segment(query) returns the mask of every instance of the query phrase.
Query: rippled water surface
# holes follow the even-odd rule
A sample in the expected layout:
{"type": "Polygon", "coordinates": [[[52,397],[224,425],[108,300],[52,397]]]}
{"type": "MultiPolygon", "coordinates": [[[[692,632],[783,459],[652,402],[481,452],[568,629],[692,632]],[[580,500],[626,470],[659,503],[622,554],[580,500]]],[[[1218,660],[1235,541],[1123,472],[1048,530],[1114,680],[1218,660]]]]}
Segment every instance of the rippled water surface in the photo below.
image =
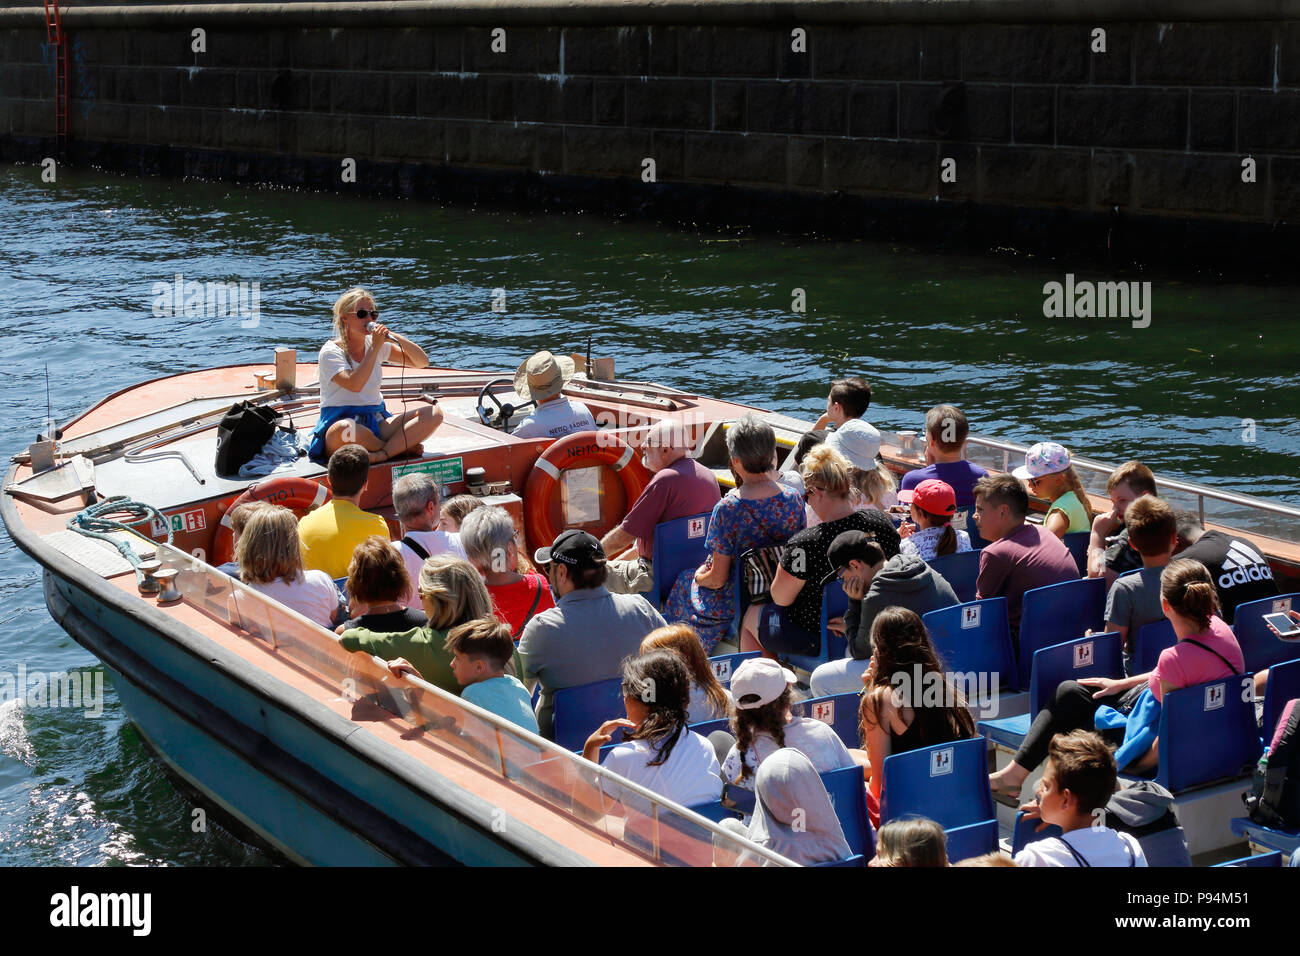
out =
{"type": "MultiPolygon", "coordinates": [[[[831,376],[864,373],[877,389],[869,418],[884,429],[918,428],[926,408],[942,400],[960,405],[980,433],[1025,442],[1051,438],[1102,461],[1140,457],[1163,474],[1300,502],[1299,329],[1296,287],[1240,285],[1155,274],[1123,275],[1080,265],[1079,279],[1152,281],[1152,324],[1142,330],[1121,319],[1044,319],[1042,288],[1071,267],[1013,254],[959,255],[889,244],[736,238],[592,218],[361,200],[217,185],[65,174],[57,185],[40,184],[38,167],[0,167],[0,299],[8,304],[0,447],[6,457],[31,442],[45,414],[45,365],[55,419],[64,420],[115,389],[172,372],[246,361],[266,362],[277,345],[313,355],[329,332],[329,304],[347,286],[363,283],[374,292],[387,323],[419,340],[438,365],[510,370],[535,349],[581,350],[592,335],[596,354],[615,355],[619,374],[735,399],[809,419],[820,412],[831,376]],[[153,286],[179,274],[203,281],[242,279],[260,282],[262,320],[252,329],[230,319],[162,319],[152,316],[153,286]],[[807,313],[791,312],[795,288],[806,292],[807,313]],[[505,289],[505,312],[491,310],[495,289],[505,289]],[[1254,420],[1254,443],[1242,441],[1245,419],[1254,420]]],[[[192,833],[191,811],[128,722],[108,681],[101,718],[70,709],[0,707],[0,861],[19,864],[244,864],[268,861],[219,829],[192,833]]],[[[99,665],[54,623],[45,609],[38,570],[6,537],[0,538],[0,673],[94,669],[99,665]]]]}

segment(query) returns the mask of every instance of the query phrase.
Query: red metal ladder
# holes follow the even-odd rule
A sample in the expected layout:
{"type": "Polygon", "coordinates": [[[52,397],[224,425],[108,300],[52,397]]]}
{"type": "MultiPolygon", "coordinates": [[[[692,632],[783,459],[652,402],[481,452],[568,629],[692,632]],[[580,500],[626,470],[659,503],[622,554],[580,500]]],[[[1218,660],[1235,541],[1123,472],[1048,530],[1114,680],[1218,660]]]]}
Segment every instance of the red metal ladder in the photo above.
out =
{"type": "Polygon", "coordinates": [[[67,40],[62,24],[58,0],[44,0],[48,42],[55,52],[55,134],[57,151],[62,156],[66,151],[69,133],[69,86],[67,40]]]}

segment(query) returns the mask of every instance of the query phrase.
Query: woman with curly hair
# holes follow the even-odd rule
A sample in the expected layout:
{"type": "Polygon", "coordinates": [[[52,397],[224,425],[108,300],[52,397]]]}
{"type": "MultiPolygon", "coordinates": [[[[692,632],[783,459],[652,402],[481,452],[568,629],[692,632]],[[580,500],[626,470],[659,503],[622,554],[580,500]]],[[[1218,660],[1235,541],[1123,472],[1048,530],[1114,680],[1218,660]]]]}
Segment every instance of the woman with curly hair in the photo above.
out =
{"type": "Polygon", "coordinates": [[[725,758],[722,769],[724,781],[744,789],[754,789],[756,771],[764,759],[783,747],[792,747],[804,753],[813,763],[819,773],[851,766],[857,763],[851,753],[829,725],[819,720],[794,716],[791,709],[791,687],[796,681],[795,674],[770,658],[753,658],[743,662],[733,675],[731,688],[736,710],[731,722],[736,742],[725,758]]]}

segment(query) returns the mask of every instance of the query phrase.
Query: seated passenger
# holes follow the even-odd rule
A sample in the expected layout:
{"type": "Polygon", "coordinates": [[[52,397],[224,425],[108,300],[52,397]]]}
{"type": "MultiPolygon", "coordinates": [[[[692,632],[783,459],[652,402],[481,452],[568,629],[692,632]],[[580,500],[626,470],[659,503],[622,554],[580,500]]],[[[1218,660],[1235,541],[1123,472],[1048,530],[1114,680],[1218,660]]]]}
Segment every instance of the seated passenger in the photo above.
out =
{"type": "Polygon", "coordinates": [[[845,617],[838,628],[835,621],[830,622],[831,629],[845,634],[848,639],[845,658],[819,665],[812,673],[810,683],[813,696],[858,692],[873,653],[872,632],[877,615],[889,607],[906,608],[920,615],[959,603],[956,594],[944,578],[917,557],[900,554],[886,562],[881,547],[860,531],[848,531],[836,538],[828,552],[831,566],[840,574],[849,603],[845,617]]]}
{"type": "Polygon", "coordinates": [[[720,639],[730,634],[737,601],[733,577],[736,563],[744,552],[754,548],[780,544],[804,527],[804,503],[798,494],[775,481],[770,473],[777,443],[772,427],[748,414],[725,433],[731,468],[742,480],[737,489],[723,497],[714,507],[704,545],[710,556],[700,568],[681,572],[665,604],[665,615],[670,621],[688,623],[697,631],[707,654],[711,653],[720,639]]]}
{"type": "Polygon", "coordinates": [[[1178,534],[1177,557],[1198,560],[1207,567],[1219,598],[1222,617],[1229,624],[1234,623],[1236,610],[1241,604],[1276,595],[1280,593],[1269,562],[1256,545],[1248,539],[1219,531],[1207,531],[1193,512],[1177,511],[1175,515],[1178,534]]]}
{"type": "Polygon", "coordinates": [[[880,435],[878,430],[862,418],[870,403],[872,392],[870,385],[862,378],[848,378],[833,381],[827,400],[826,411],[813,426],[814,430],[824,428],[829,430],[824,442],[847,458],[851,455],[846,449],[851,445],[853,459],[873,463],[880,449],[880,435]]]}
{"type": "Polygon", "coordinates": [[[439,516],[438,529],[448,533],[458,533],[466,516],[473,511],[486,506],[483,498],[470,494],[462,494],[451,497],[441,505],[439,516]]]}
{"type": "Polygon", "coordinates": [[[508,626],[494,617],[473,620],[453,628],[447,634],[443,649],[451,655],[451,670],[462,688],[461,698],[533,733],[538,731],[529,693],[518,679],[505,671],[515,653],[508,626]]]}
{"type": "Polygon", "coordinates": [[[407,606],[405,597],[414,590],[405,563],[386,536],[372,536],[357,546],[348,570],[346,590],[349,601],[349,619],[337,627],[338,634],[355,627],[383,633],[404,631],[425,626],[428,620],[424,613],[407,606]]]}
{"type": "Polygon", "coordinates": [[[242,581],[263,594],[293,609],[323,627],[330,628],[344,616],[343,597],[327,574],[316,570],[304,570],[296,518],[292,512],[280,506],[266,505],[250,514],[235,551],[242,581]]]}
{"type": "Polygon", "coordinates": [[[876,616],[871,635],[874,650],[871,663],[862,678],[863,690],[859,712],[859,729],[868,758],[863,770],[870,778],[872,822],[877,822],[883,772],[877,772],[888,756],[975,736],[975,725],[962,690],[953,684],[935,651],[919,615],[903,607],[888,607],[876,616]],[[942,697],[936,706],[935,697],[942,697]]]}
{"type": "Polygon", "coordinates": [[[1106,807],[1116,789],[1117,777],[1116,760],[1098,734],[1081,730],[1055,736],[1049,746],[1048,763],[1038,788],[1035,801],[1020,807],[1028,816],[1041,818],[1044,824],[1060,825],[1063,835],[1030,842],[1013,859],[1021,867],[1144,867],[1148,864],[1139,841],[1132,834],[1118,832],[1105,825],[1105,816],[1099,820],[1097,812],[1106,807]]]}
{"type": "Polygon", "coordinates": [[[848,462],[828,442],[811,450],[802,465],[807,499],[822,522],[789,538],[771,586],[771,604],[749,610],[745,619],[741,650],[763,649],[771,654],[816,653],[821,645],[820,627],[823,585],[834,572],[828,560],[828,548],[839,534],[852,530],[866,532],[880,545],[887,559],[898,555],[899,537],[890,520],[881,511],[855,511],[851,503],[848,462]]]}
{"type": "MultiPolygon", "coordinates": [[[[669,651],[653,651],[647,654],[626,659],[622,665],[624,707],[627,717],[608,720],[588,738],[583,747],[583,758],[599,763],[601,747],[611,742],[613,731],[619,727],[627,728],[626,739],[607,754],[603,767],[671,801],[689,807],[718,800],[721,790],[718,761],[711,743],[687,727],[690,678],[679,656],[669,651]]],[[[608,796],[628,808],[649,812],[648,801],[602,777],[599,784],[608,796]]]]}
{"type": "Polygon", "coordinates": [[[422,567],[418,588],[428,622],[425,626],[398,632],[377,632],[363,627],[345,630],[339,641],[347,651],[360,651],[384,658],[393,674],[411,673],[452,694],[460,695],[460,686],[451,667],[451,653],[445,649],[446,636],[451,629],[467,622],[492,617],[491,601],[480,575],[467,561],[444,554],[429,558],[422,567]]]}
{"type": "Polygon", "coordinates": [[[712,510],[721,498],[716,475],[688,454],[688,438],[681,424],[665,421],[651,428],[643,443],[643,461],[654,476],[630,508],[620,524],[606,533],[601,543],[607,555],[619,555],[632,546],[636,550],[625,559],[609,560],[607,586],[612,593],[643,593],[651,591],[654,529],[658,524],[712,510]]]}
{"type": "Polygon", "coordinates": [[[253,500],[231,509],[228,515],[232,532],[232,560],[221,565],[218,569],[224,573],[233,577],[239,577],[239,564],[233,557],[248,520],[254,512],[260,508],[269,506],[268,502],[253,500]]]}
{"type": "Polygon", "coordinates": [[[1096,516],[1093,521],[1088,554],[1088,577],[1104,576],[1108,588],[1119,575],[1142,566],[1141,557],[1130,545],[1124,523],[1127,506],[1144,494],[1157,495],[1155,479],[1149,468],[1137,461],[1130,461],[1116,468],[1108,478],[1106,488],[1112,503],[1112,511],[1096,516]]]}
{"type": "Polygon", "coordinates": [[[946,836],[942,827],[930,818],[911,816],[892,820],[880,828],[876,836],[876,856],[867,863],[871,867],[949,867],[946,845],[946,836]]]}
{"type": "Polygon", "coordinates": [[[574,528],[560,533],[549,548],[540,548],[535,554],[535,562],[546,569],[547,578],[558,605],[535,615],[525,627],[518,645],[525,680],[538,679],[542,687],[537,713],[542,736],[553,737],[553,699],[555,691],[617,676],[623,659],[638,652],[642,639],[651,631],[665,625],[664,619],[642,596],[611,594],[604,585],[606,577],[606,557],[596,537],[574,528]]]}
{"type": "MultiPolygon", "coordinates": [[[[1022,783],[1046,756],[1055,735],[1094,728],[1097,709],[1105,705],[1126,716],[1134,712],[1146,690],[1158,701],[1170,690],[1244,673],[1244,657],[1230,629],[1218,615],[1218,599],[1205,566],[1194,560],[1175,559],[1161,573],[1162,610],[1173,626],[1179,642],[1161,653],[1155,671],[1121,679],[1093,678],[1061,682],[1048,705],[1034,717],[1033,723],[1010,765],[989,776],[993,792],[1018,797],[1022,783]]],[[[1141,751],[1119,766],[1141,772],[1154,768],[1158,761],[1157,746],[1140,747],[1140,738],[1125,738],[1125,728],[1104,732],[1108,740],[1141,751]]]]}
{"type": "Polygon", "coordinates": [[[966,460],[964,456],[969,430],[968,421],[959,408],[946,404],[933,407],[926,415],[926,428],[925,467],[908,471],[899,484],[902,491],[912,490],[925,480],[942,480],[954,490],[956,504],[959,509],[968,509],[974,506],[974,487],[976,482],[988,474],[985,469],[966,460]]]}
{"type": "Polygon", "coordinates": [[[421,606],[414,585],[418,580],[423,561],[432,556],[446,553],[463,559],[466,555],[458,534],[441,530],[438,525],[440,518],[439,488],[436,480],[426,472],[404,475],[393,483],[393,506],[401,524],[402,536],[396,547],[403,560],[412,588],[405,600],[408,607],[416,610],[421,606]]]}
{"type": "Polygon", "coordinates": [[[520,560],[518,545],[521,538],[509,513],[499,506],[485,506],[470,512],[461,526],[460,539],[470,560],[483,576],[498,617],[509,626],[513,640],[517,642],[522,636],[525,626],[537,614],[556,606],[550,587],[544,575],[532,570],[522,574],[517,570],[520,560]]]}
{"type": "Polygon", "coordinates": [[[899,501],[910,506],[911,522],[904,522],[900,527],[900,554],[914,556],[927,563],[937,557],[972,550],[968,532],[954,530],[951,519],[956,511],[955,495],[952,488],[944,482],[931,479],[920,483],[913,490],[900,492],[899,501]]]}
{"type": "Polygon", "coordinates": [[[1143,626],[1165,619],[1161,604],[1161,573],[1170,560],[1177,542],[1176,522],[1173,510],[1161,499],[1143,494],[1125,511],[1130,543],[1141,555],[1143,567],[1139,573],[1126,575],[1117,579],[1108,592],[1105,614],[1106,630],[1120,633],[1124,648],[1125,673],[1132,673],[1131,660],[1137,633],[1143,626]]]}
{"type": "Polygon", "coordinates": [[[389,527],[383,517],[363,510],[358,506],[365,489],[370,465],[368,456],[362,445],[350,444],[339,449],[330,456],[328,471],[332,499],[303,517],[298,524],[304,564],[307,568],[324,571],[330,578],[336,579],[346,576],[356,546],[373,535],[389,538],[389,527]]]}
{"type": "Polygon", "coordinates": [[[1043,523],[1044,527],[1061,539],[1066,533],[1090,531],[1094,517],[1089,497],[1074,470],[1068,450],[1054,441],[1033,445],[1025,455],[1025,464],[1012,472],[1014,476],[1026,482],[1031,495],[1049,501],[1049,508],[1043,523]]]}
{"type": "Polygon", "coordinates": [[[1006,596],[1008,618],[1013,645],[1018,640],[1024,592],[1032,589],[1079,579],[1079,570],[1074,558],[1059,538],[1040,526],[1027,523],[1028,496],[1022,484],[1009,473],[981,478],[975,488],[976,502],[975,519],[981,536],[991,543],[982,550],[976,586],[976,599],[1006,596]]]}
{"type": "Polygon", "coordinates": [[[308,453],[311,460],[322,463],[343,445],[358,444],[371,462],[382,462],[398,456],[423,454],[422,442],[432,434],[444,418],[437,404],[427,404],[390,417],[384,404],[382,363],[386,362],[412,368],[428,368],[428,355],[410,340],[380,325],[372,296],[363,288],[353,288],[341,296],[333,305],[334,338],[322,346],[317,363],[320,389],[320,414],[308,453]],[[367,325],[375,326],[368,334],[367,325]]]}
{"type": "Polygon", "coordinates": [[[515,437],[524,438],[550,437],[556,439],[572,433],[596,429],[595,420],[586,405],[569,399],[562,394],[563,387],[573,377],[575,369],[573,360],[567,357],[554,355],[547,350],[535,354],[519,366],[514,379],[514,389],[523,401],[536,401],[537,405],[515,428],[512,433],[515,437]]]}
{"type": "MultiPolygon", "coordinates": [[[[723,820],[720,825],[785,858],[804,866],[847,860],[853,854],[820,776],[807,756],[794,748],[782,748],[766,758],[757,772],[755,787],[755,809],[748,827],[734,819],[723,820]]],[[[759,858],[742,852],[734,863],[741,866],[760,862],[759,858]]]]}
{"type": "Polygon", "coordinates": [[[646,654],[655,650],[665,650],[675,652],[686,666],[691,680],[690,699],[688,709],[688,722],[692,724],[731,716],[733,710],[731,694],[718,680],[704,651],[698,634],[688,625],[674,624],[650,632],[641,643],[640,654],[646,654]]]}
{"type": "Polygon", "coordinates": [[[723,762],[722,773],[724,781],[748,790],[754,789],[754,774],[765,759],[785,747],[795,748],[809,758],[819,773],[857,765],[852,755],[828,724],[812,718],[794,716],[791,710],[791,687],[797,679],[794,673],[773,660],[765,658],[752,658],[742,662],[732,675],[731,690],[735,704],[732,728],[736,741],[723,762]]]}

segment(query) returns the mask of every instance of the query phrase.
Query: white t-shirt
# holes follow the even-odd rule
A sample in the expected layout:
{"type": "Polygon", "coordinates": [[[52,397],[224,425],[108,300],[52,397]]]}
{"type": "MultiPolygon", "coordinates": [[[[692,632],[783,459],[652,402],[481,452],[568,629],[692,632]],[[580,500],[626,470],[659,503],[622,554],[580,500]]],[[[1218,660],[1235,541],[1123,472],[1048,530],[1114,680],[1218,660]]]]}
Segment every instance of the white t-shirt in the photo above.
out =
{"type": "MultiPolygon", "coordinates": [[[[1148,866],[1138,839],[1127,833],[1120,833],[1107,827],[1089,828],[1070,831],[1065,837],[1078,853],[1093,867],[1144,867],[1148,866]]],[[[1015,865],[1023,867],[1076,867],[1080,864],[1062,841],[1061,836],[1031,842],[1014,857],[1015,865]]]]}
{"type": "MultiPolygon", "coordinates": [[[[726,712],[716,712],[710,699],[702,686],[692,682],[688,712],[688,722],[692,724],[721,718],[729,716],[726,712]]],[[[729,700],[731,700],[730,691],[724,686],[723,690],[729,700]]]]}
{"type": "MultiPolygon", "coordinates": [[[[318,358],[318,374],[320,386],[320,407],[380,405],[383,401],[382,390],[382,361],[401,362],[403,353],[389,341],[387,356],[381,361],[375,363],[370,376],[365,385],[359,392],[353,392],[332,381],[339,372],[352,370],[357,363],[350,364],[344,349],[331,339],[321,348],[318,358]]],[[[367,350],[370,346],[371,336],[367,335],[365,340],[367,350]]]]}
{"type": "Polygon", "coordinates": [[[559,438],[575,432],[595,429],[595,419],[585,404],[571,401],[564,395],[537,406],[511,433],[516,437],[524,438],[543,437],[559,438]]]}
{"type": "MultiPolygon", "coordinates": [[[[706,738],[684,728],[667,760],[659,766],[648,766],[656,750],[649,741],[637,740],[618,745],[610,753],[602,765],[607,769],[667,799],[688,807],[717,800],[721,797],[722,786],[715,750],[706,738]]],[[[602,778],[602,789],[626,807],[644,812],[649,812],[649,802],[602,778]]]]}
{"type": "MultiPolygon", "coordinates": [[[[460,534],[456,532],[447,532],[440,529],[430,531],[409,531],[404,534],[423,547],[430,557],[440,554],[448,553],[463,559],[467,557],[460,540],[460,534]]],[[[412,591],[405,605],[410,608],[420,609],[422,605],[418,593],[418,582],[424,559],[419,556],[404,543],[399,541],[394,543],[402,557],[411,580],[412,591]]]]}
{"type": "MultiPolygon", "coordinates": [[[[785,746],[801,751],[814,765],[819,774],[856,764],[844,744],[829,725],[819,720],[796,716],[784,729],[785,746]]],[[[762,760],[779,750],[775,739],[764,733],[758,733],[746,754],[746,762],[752,773],[737,785],[745,789],[753,790],[757,769],[762,760]]],[[[722,776],[729,784],[738,779],[741,769],[740,752],[733,745],[722,765],[722,776]]]]}
{"type": "Polygon", "coordinates": [[[249,583],[250,587],[275,600],[293,609],[326,628],[332,628],[332,618],[340,603],[341,597],[333,581],[326,572],[318,570],[307,570],[302,577],[291,583],[282,578],[268,583],[249,583]]]}

